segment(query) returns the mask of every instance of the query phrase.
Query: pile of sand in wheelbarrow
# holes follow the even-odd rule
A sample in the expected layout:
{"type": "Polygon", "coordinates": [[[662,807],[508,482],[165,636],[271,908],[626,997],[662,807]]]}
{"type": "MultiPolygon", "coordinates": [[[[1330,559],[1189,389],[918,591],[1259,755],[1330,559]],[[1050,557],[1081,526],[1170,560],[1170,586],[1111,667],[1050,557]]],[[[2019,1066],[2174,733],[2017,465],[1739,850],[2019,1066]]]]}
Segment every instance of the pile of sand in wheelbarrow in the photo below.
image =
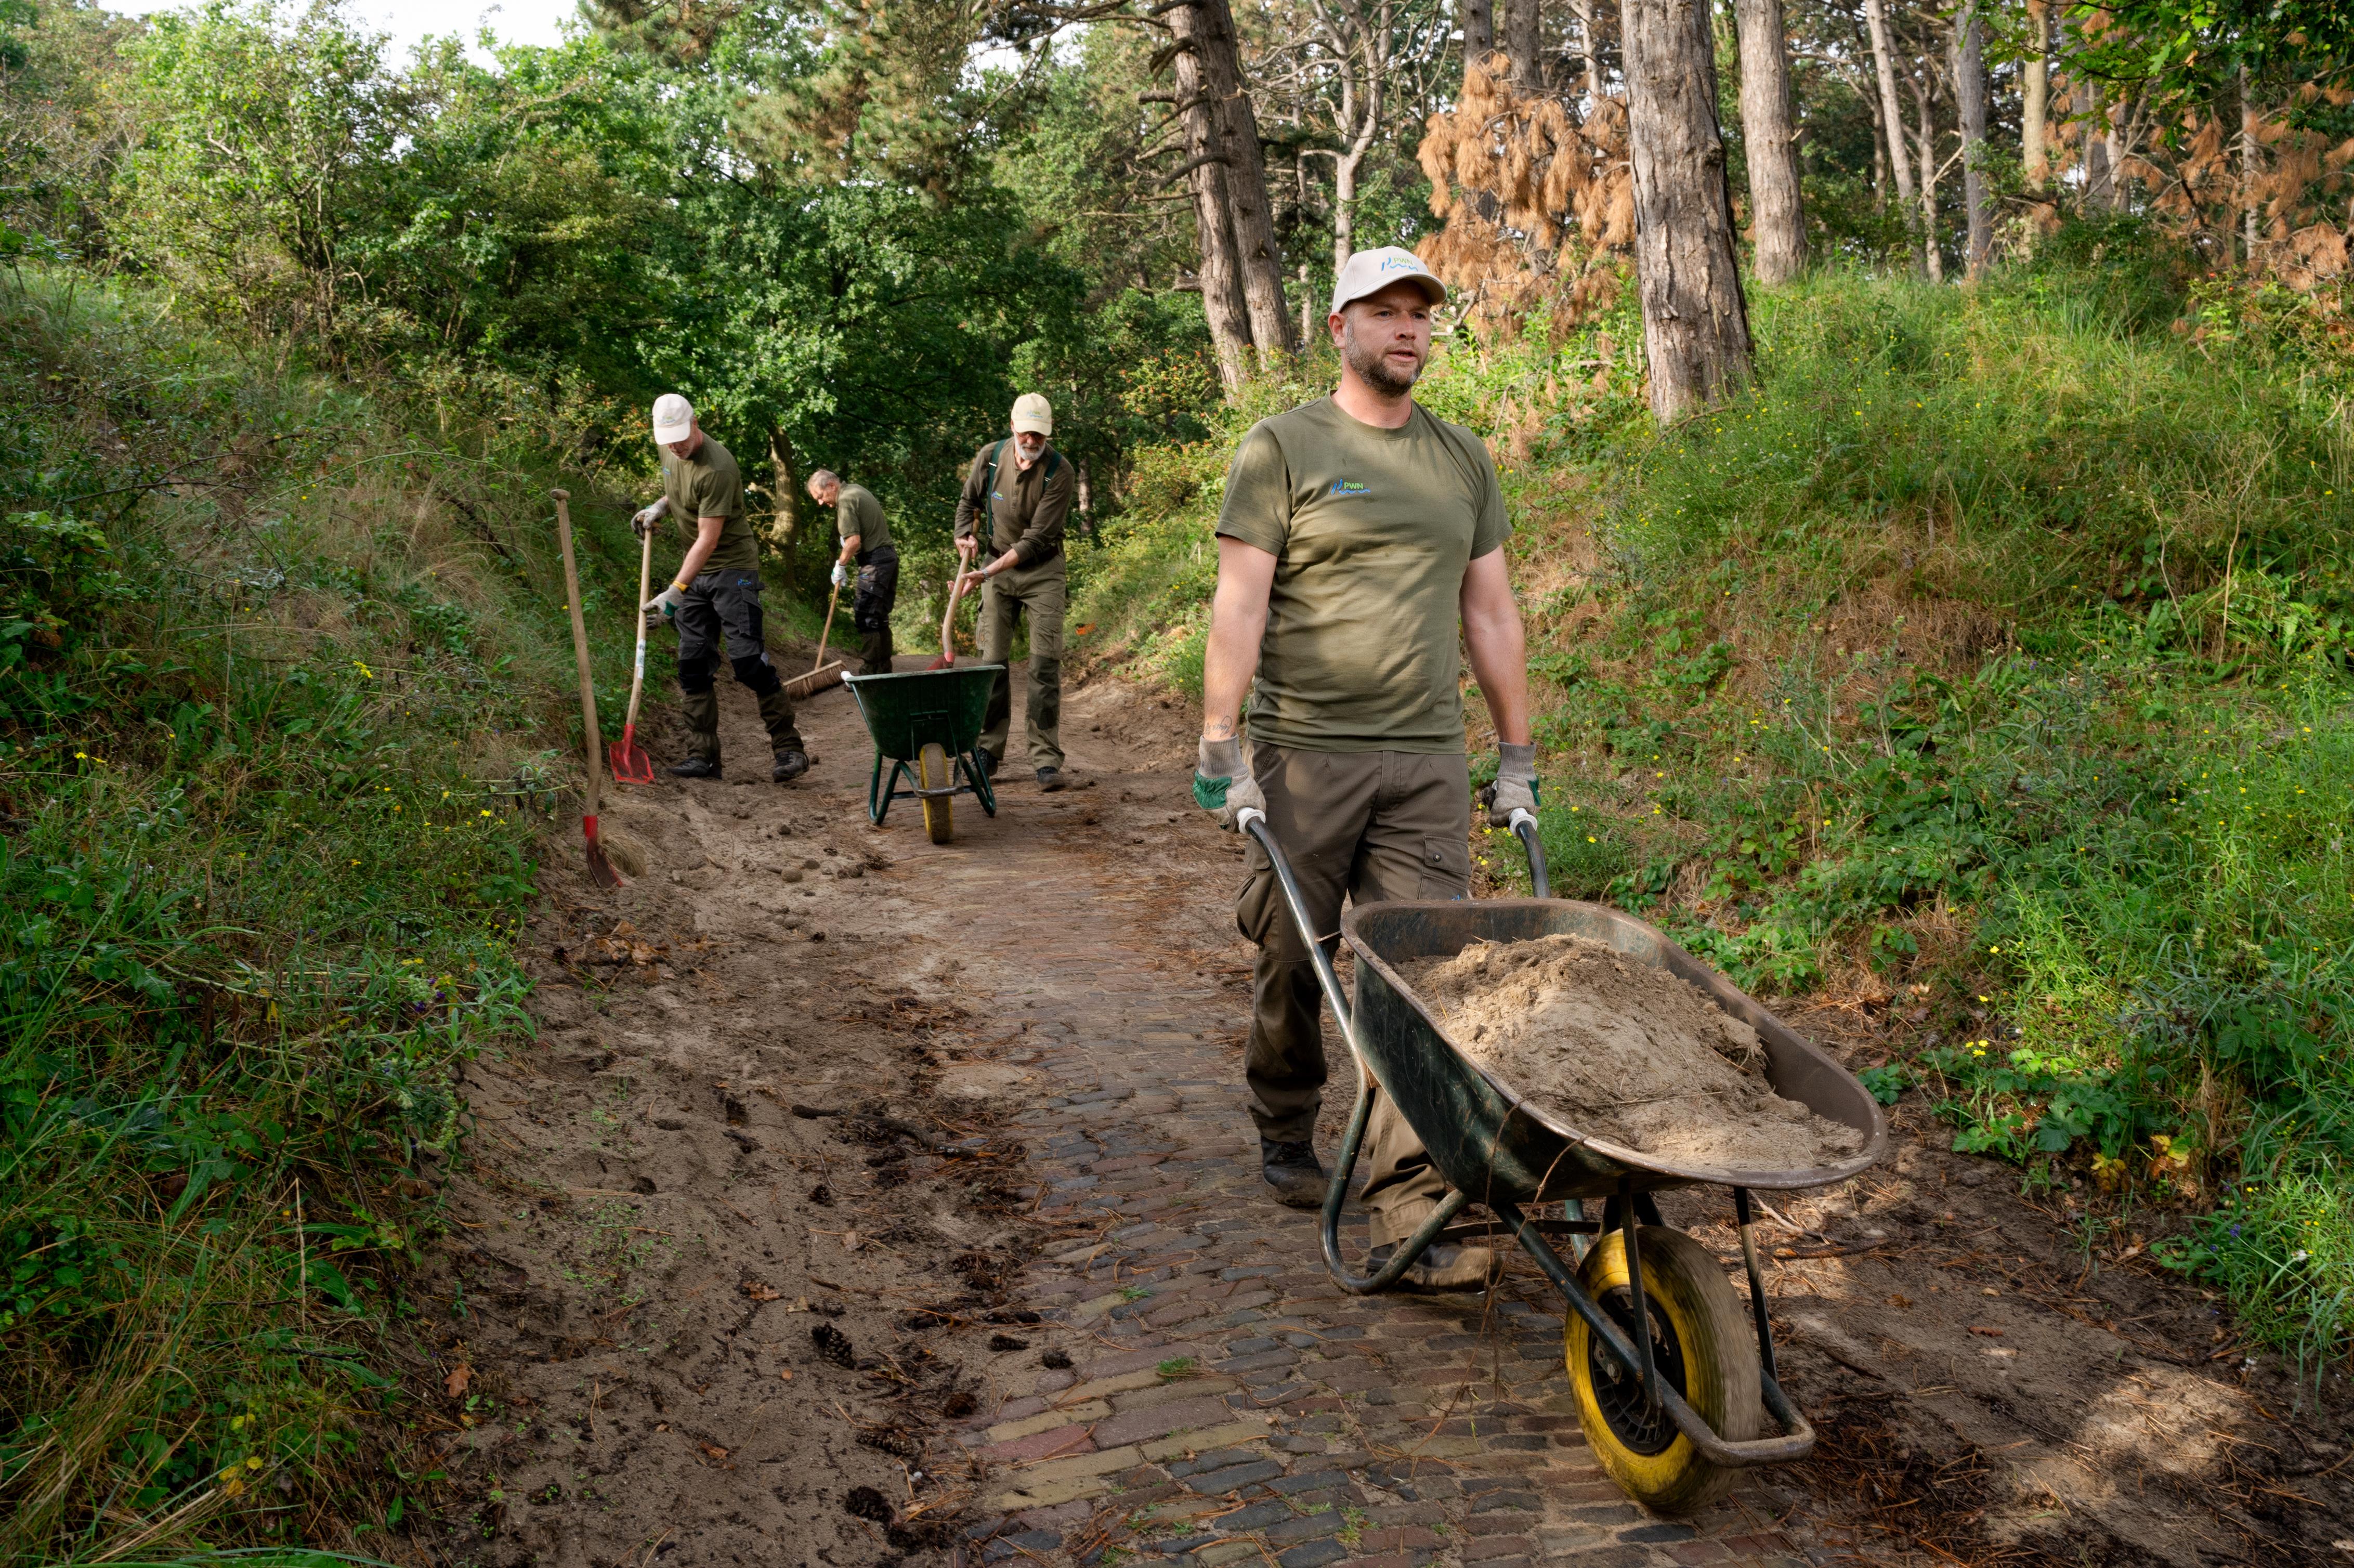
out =
{"type": "Polygon", "coordinates": [[[1795,1171],[1829,1164],[1860,1150],[1863,1134],[1774,1094],[1765,1077],[1766,1057],[1753,1028],[1722,1011],[1701,988],[1587,938],[1556,935],[1509,944],[1477,940],[1453,958],[1410,960],[1397,968],[1456,1044],[1536,1107],[1572,1128],[1670,1163],[1735,1170],[1795,1171]]]}

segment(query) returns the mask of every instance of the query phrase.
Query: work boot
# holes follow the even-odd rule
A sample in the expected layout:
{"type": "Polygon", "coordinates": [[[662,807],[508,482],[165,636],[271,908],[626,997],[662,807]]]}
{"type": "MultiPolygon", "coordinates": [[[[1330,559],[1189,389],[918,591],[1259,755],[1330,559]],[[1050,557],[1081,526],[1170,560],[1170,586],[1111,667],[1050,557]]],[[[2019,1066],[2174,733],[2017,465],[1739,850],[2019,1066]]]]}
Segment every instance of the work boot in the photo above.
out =
{"type": "Polygon", "coordinates": [[[722,768],[718,761],[701,757],[692,756],[680,762],[670,766],[666,771],[675,778],[709,779],[717,780],[722,777],[722,768]]]}
{"type": "Polygon", "coordinates": [[[1052,766],[1037,768],[1035,775],[1041,792],[1058,792],[1066,787],[1059,769],[1052,766]]]}
{"type": "Polygon", "coordinates": [[[789,782],[807,772],[811,765],[805,753],[798,749],[786,749],[776,752],[772,772],[772,781],[780,784],[789,782]]]}
{"type": "Polygon", "coordinates": [[[1329,1181],[1310,1141],[1279,1141],[1261,1138],[1262,1174],[1279,1203],[1301,1209],[1320,1209],[1329,1181]]]}
{"type": "Polygon", "coordinates": [[[978,753],[979,763],[984,779],[992,779],[997,770],[999,758],[984,750],[978,753]]]}
{"type": "MultiPolygon", "coordinates": [[[[1433,1243],[1401,1277],[1396,1287],[1416,1291],[1476,1290],[1484,1288],[1500,1272],[1495,1254],[1488,1248],[1433,1243]]],[[[1375,1247],[1369,1257],[1368,1274],[1379,1271],[1393,1255],[1395,1243],[1375,1247]]]]}

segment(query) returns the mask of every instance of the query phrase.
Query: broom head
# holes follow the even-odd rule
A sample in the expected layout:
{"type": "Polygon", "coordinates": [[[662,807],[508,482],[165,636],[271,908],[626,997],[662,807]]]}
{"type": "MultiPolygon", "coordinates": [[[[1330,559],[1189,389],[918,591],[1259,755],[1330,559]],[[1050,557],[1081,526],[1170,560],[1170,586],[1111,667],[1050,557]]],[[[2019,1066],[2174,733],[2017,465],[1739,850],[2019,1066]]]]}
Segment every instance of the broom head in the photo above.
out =
{"type": "Polygon", "coordinates": [[[802,675],[785,682],[783,689],[790,697],[798,700],[842,683],[844,672],[843,662],[833,660],[802,675]]]}

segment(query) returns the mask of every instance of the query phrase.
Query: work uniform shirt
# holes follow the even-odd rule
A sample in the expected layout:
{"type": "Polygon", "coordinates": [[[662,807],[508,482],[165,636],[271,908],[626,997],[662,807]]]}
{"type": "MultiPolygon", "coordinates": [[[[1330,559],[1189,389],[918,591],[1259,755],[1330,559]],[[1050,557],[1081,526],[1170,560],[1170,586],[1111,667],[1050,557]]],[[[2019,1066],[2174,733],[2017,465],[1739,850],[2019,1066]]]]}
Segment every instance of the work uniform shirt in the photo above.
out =
{"type": "Polygon", "coordinates": [[[990,543],[994,552],[1015,551],[1018,567],[1030,567],[1062,556],[1066,520],[1074,491],[1073,466],[1047,445],[1026,470],[1020,467],[1016,450],[1009,438],[1000,458],[998,442],[983,446],[973,460],[958,505],[954,532],[958,540],[971,536],[984,510],[990,521],[990,543]]]}
{"type": "Polygon", "coordinates": [[[736,461],[723,444],[707,435],[691,457],[679,458],[665,450],[661,453],[664,489],[673,514],[690,540],[696,535],[698,518],[716,515],[725,520],[718,540],[704,568],[705,573],[720,570],[757,571],[759,566],[758,543],[744,510],[742,477],[736,461]]]}
{"type": "Polygon", "coordinates": [[[1405,426],[1389,430],[1358,421],[1328,397],[1259,422],[1245,436],[1229,470],[1217,533],[1269,552],[1278,561],[1247,726],[1253,742],[1307,751],[1457,754],[1464,749],[1459,679],[1459,597],[1468,563],[1501,546],[1511,527],[1492,459],[1478,437],[1415,406],[1405,426]]]}
{"type": "Polygon", "coordinates": [[[859,539],[858,557],[864,560],[875,550],[891,546],[889,524],[879,502],[866,488],[854,484],[843,484],[837,497],[838,539],[845,542],[854,536],[859,539]]]}

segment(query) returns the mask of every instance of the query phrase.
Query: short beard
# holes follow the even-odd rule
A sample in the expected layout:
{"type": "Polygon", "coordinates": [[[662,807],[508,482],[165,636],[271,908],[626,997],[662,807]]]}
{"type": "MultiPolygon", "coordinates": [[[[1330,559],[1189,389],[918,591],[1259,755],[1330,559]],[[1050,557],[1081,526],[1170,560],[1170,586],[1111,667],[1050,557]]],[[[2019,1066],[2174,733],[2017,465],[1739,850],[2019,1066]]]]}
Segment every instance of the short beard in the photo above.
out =
{"type": "Polygon", "coordinates": [[[1384,352],[1378,352],[1360,344],[1352,323],[1343,323],[1343,351],[1346,364],[1378,394],[1392,398],[1403,397],[1409,393],[1419,378],[1420,366],[1402,378],[1388,366],[1384,352]]]}

